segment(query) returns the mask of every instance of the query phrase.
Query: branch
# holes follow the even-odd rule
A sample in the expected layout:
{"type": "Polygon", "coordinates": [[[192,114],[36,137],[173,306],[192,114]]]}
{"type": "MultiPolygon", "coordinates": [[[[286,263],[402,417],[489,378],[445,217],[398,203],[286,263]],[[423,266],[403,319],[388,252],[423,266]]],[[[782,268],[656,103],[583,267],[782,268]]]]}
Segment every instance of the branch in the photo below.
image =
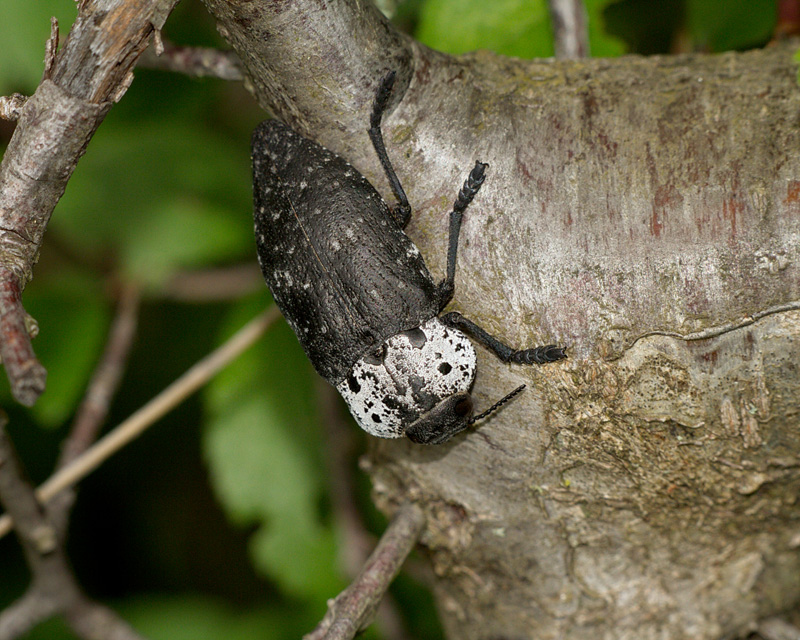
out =
{"type": "MultiPolygon", "coordinates": [[[[390,69],[398,72],[393,105],[399,100],[411,79],[413,42],[397,32],[372,3],[346,0],[325,3],[325,11],[319,11],[319,2],[250,2],[243,0],[206,0],[205,4],[217,20],[219,28],[236,52],[252,84],[252,91],[261,106],[301,132],[314,132],[316,140],[339,152],[342,148],[328,144],[333,140],[351,137],[352,131],[364,132],[378,82],[390,69]]],[[[362,143],[354,140],[356,148],[362,143]]]]}
{"type": "Polygon", "coordinates": [[[229,267],[190,271],[180,271],[174,274],[159,293],[168,298],[184,302],[212,302],[236,299],[258,290],[262,290],[264,285],[263,278],[257,265],[254,261],[250,263],[229,267]]]}
{"type": "Polygon", "coordinates": [[[57,33],[55,22],[51,24],[51,36],[48,40],[43,81],[21,110],[17,126],[0,165],[0,289],[2,296],[0,307],[0,350],[15,399],[26,405],[32,405],[44,389],[45,371],[34,355],[28,334],[22,330],[26,316],[20,300],[21,292],[30,280],[49,219],[89,141],[113,103],[121,98],[132,80],[132,69],[154,30],[160,28],[177,0],[144,0],[135,4],[122,0],[88,0],[79,5],[78,15],[63,48],[56,57],[57,33]]]}
{"type": "MultiPolygon", "coordinates": [[[[340,531],[339,560],[347,577],[353,579],[358,575],[375,544],[375,539],[367,530],[355,499],[356,491],[354,476],[354,463],[356,459],[356,432],[344,417],[340,396],[333,387],[320,379],[316,385],[318,402],[326,429],[326,457],[329,474],[331,500],[336,525],[340,531]]],[[[402,619],[392,598],[388,593],[381,602],[376,615],[376,621],[387,640],[401,640],[407,638],[402,619]]]]}
{"type": "Polygon", "coordinates": [[[757,629],[757,633],[765,640],[795,640],[800,637],[800,629],[779,617],[772,617],[759,622],[757,629]]]}
{"type": "Polygon", "coordinates": [[[582,0],[548,0],[554,37],[556,59],[577,59],[589,56],[589,46],[586,11],[582,0]]]}
{"type": "Polygon", "coordinates": [[[212,48],[198,47],[179,47],[165,41],[163,52],[159,53],[153,47],[149,47],[144,53],[140,59],[137,67],[155,69],[176,72],[192,77],[212,77],[232,81],[241,81],[243,77],[242,67],[238,57],[234,51],[224,51],[212,48]]]}
{"type": "Polygon", "coordinates": [[[14,121],[18,120],[23,107],[28,98],[21,94],[15,93],[9,96],[4,96],[0,97],[0,118],[10,121],[14,121]]]}
{"type": "MultiPolygon", "coordinates": [[[[272,307],[252,320],[222,345],[191,368],[154,398],[68,465],[60,469],[39,487],[36,493],[37,498],[44,503],[49,501],[60,492],[76,483],[95,469],[109,457],[140,435],[152,424],[205,384],[218,372],[254,343],[280,315],[276,307],[272,307]]],[[[13,514],[9,513],[0,517],[0,538],[11,529],[13,514]]]]}
{"type": "MultiPolygon", "coordinates": [[[[79,456],[95,441],[98,431],[105,421],[113,398],[119,386],[135,335],[140,304],[140,293],[137,287],[130,285],[124,285],[121,290],[117,311],[111,326],[107,343],[103,354],[89,384],[70,431],[64,442],[57,468],[63,468],[79,456]]],[[[53,500],[47,511],[63,538],[66,531],[69,511],[75,500],[75,488],[60,492],[53,500]]]]}
{"type": "Polygon", "coordinates": [[[45,387],[46,371],[36,358],[31,345],[28,325],[30,318],[25,312],[21,302],[20,281],[11,270],[2,266],[5,229],[0,228],[0,355],[10,382],[12,392],[16,400],[27,406],[32,406],[45,387]]]}
{"type": "Polygon", "coordinates": [[[352,584],[329,603],[328,610],[322,621],[316,629],[304,636],[304,640],[350,640],[371,623],[377,608],[389,586],[418,540],[425,526],[425,517],[420,507],[413,503],[407,503],[399,509],[357,578],[352,584]]]}

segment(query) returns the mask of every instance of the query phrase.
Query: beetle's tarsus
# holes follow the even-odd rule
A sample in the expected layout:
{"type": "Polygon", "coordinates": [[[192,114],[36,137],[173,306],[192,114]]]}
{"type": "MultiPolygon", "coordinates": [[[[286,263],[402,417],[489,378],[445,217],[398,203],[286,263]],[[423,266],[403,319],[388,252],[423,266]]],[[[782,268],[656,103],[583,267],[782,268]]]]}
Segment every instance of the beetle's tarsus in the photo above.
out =
{"type": "Polygon", "coordinates": [[[440,311],[449,303],[454,294],[454,281],[459,237],[463,218],[463,213],[480,189],[485,179],[485,171],[489,164],[477,161],[464,183],[454,203],[450,216],[446,277],[438,284],[440,311]]]}
{"type": "Polygon", "coordinates": [[[480,189],[485,179],[485,169],[489,167],[487,163],[476,162],[475,166],[472,170],[459,193],[457,198],[453,206],[453,211],[459,212],[463,212],[475,196],[480,189]]]}
{"type": "Polygon", "coordinates": [[[566,358],[565,348],[554,345],[547,345],[524,350],[514,351],[510,357],[509,362],[520,364],[543,364],[560,360],[566,358]]]}
{"type": "Polygon", "coordinates": [[[440,319],[445,325],[465,331],[485,347],[491,351],[503,362],[519,364],[543,364],[560,360],[566,358],[565,348],[554,345],[549,345],[522,350],[516,350],[506,345],[473,322],[465,318],[459,312],[451,312],[440,317],[440,319]]]}

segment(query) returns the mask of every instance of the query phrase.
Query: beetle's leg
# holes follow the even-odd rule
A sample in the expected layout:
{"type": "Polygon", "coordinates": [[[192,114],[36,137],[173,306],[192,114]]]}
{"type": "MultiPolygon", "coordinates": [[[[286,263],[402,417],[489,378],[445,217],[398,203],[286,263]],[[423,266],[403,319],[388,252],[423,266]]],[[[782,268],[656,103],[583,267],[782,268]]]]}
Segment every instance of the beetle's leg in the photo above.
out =
{"type": "Polygon", "coordinates": [[[566,358],[565,348],[554,345],[548,345],[522,350],[516,350],[504,344],[473,322],[465,318],[459,312],[452,312],[440,317],[441,321],[446,325],[454,328],[463,330],[484,346],[494,353],[502,362],[521,364],[542,364],[559,360],[566,358]]]}
{"type": "Polygon", "coordinates": [[[439,311],[443,310],[453,297],[455,272],[459,236],[463,217],[463,212],[478,192],[485,178],[485,170],[489,165],[478,161],[470,173],[458,195],[450,214],[449,229],[449,239],[446,278],[438,284],[439,298],[439,311]]]}
{"type": "Polygon", "coordinates": [[[391,211],[401,229],[406,227],[411,215],[411,209],[406,195],[387,155],[380,127],[382,116],[387,106],[395,78],[396,72],[391,70],[382,80],[376,95],[370,120],[369,134],[378,157],[392,188],[398,203],[391,211]]]}

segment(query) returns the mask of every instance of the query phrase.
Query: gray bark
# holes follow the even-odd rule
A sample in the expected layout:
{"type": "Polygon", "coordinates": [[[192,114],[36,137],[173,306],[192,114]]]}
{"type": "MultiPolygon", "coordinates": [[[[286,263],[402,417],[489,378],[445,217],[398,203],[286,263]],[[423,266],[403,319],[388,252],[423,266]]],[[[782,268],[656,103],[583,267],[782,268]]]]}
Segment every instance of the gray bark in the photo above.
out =
{"type": "Polygon", "coordinates": [[[390,199],[366,133],[370,103],[380,77],[394,67],[400,80],[393,112],[384,119],[388,150],[415,211],[409,230],[435,273],[443,274],[448,207],[475,159],[490,163],[486,184],[465,215],[453,307],[517,347],[556,342],[569,345],[570,360],[538,368],[503,365],[481,350],[475,392],[479,411],[523,381],[529,390],[478,428],[442,446],[426,448],[401,441],[374,442],[369,464],[378,503],[387,511],[412,496],[427,512],[426,544],[437,579],[435,590],[449,638],[710,639],[747,630],[759,619],[795,605],[800,594],[800,525],[795,504],[800,483],[800,340],[800,99],[790,47],[741,54],[572,61],[514,60],[482,52],[454,58],[431,51],[394,32],[370,3],[355,0],[259,2],[205,0],[246,67],[255,94],[264,108],[352,161],[390,199]]]}

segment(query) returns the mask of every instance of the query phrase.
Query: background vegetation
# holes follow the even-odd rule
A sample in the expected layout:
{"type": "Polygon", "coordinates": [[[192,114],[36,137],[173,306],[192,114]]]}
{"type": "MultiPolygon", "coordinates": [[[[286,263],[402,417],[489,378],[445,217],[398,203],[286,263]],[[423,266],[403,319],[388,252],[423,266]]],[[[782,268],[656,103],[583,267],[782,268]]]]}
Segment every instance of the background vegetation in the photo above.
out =
{"type": "MultiPolygon", "coordinates": [[[[282,322],[209,386],[83,482],[71,525],[69,549],[78,577],[90,594],[110,603],[147,637],[170,639],[296,638],[312,628],[324,613],[325,601],[347,583],[338,570],[341,540],[328,491],[329,432],[318,408],[318,382],[289,328],[282,322]]],[[[104,344],[119,283],[136,283],[144,295],[136,346],[108,424],[124,419],[270,302],[267,289],[257,282],[238,298],[201,303],[177,299],[172,282],[181,271],[256,263],[252,234],[249,135],[264,116],[239,83],[190,79],[164,72],[140,70],[125,98],[114,107],[89,147],[52,219],[35,277],[23,295],[26,308],[38,321],[41,331],[33,346],[49,373],[47,391],[31,411],[13,403],[3,376],[0,398],[10,417],[10,432],[35,482],[50,474],[64,436],[104,344]]],[[[777,0],[586,0],[593,55],[606,56],[725,50],[764,46],[776,33],[777,0]]],[[[453,53],[483,48],[518,57],[551,56],[553,49],[546,0],[409,0],[386,7],[398,26],[431,47],[453,53]]],[[[41,76],[43,52],[51,15],[58,16],[63,39],[76,13],[72,0],[0,0],[0,95],[33,92],[41,76]]],[[[184,0],[167,22],[165,36],[177,45],[225,46],[198,0],[184,0]]],[[[394,588],[413,638],[439,638],[431,599],[418,584],[405,577],[394,588]]],[[[29,577],[15,539],[0,539],[0,608],[22,593],[29,577]]],[[[357,499],[370,529],[379,534],[385,523],[369,506],[368,485],[353,464],[360,492],[357,499]]],[[[30,638],[70,638],[69,633],[53,622],[36,630],[30,638]]],[[[6,145],[13,127],[0,120],[0,144],[6,145]]],[[[366,439],[352,426],[361,449],[366,439]]]]}

